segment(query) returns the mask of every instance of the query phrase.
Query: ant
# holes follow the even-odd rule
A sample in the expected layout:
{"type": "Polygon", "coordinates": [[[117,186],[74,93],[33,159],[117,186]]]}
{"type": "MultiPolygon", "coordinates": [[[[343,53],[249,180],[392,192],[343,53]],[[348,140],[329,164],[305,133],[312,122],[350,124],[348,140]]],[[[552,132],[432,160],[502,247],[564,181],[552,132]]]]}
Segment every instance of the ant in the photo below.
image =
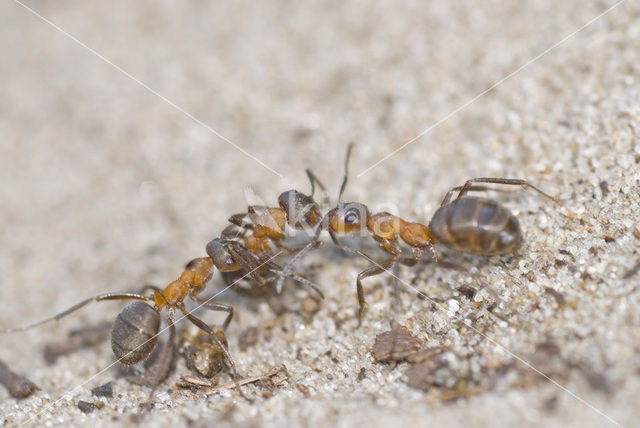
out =
{"type": "Polygon", "coordinates": [[[323,299],[323,294],[316,286],[306,279],[290,272],[289,268],[285,273],[280,266],[270,261],[269,257],[275,257],[276,251],[291,254],[307,247],[296,247],[288,245],[287,239],[299,232],[313,231],[320,223],[323,217],[319,205],[314,199],[316,185],[324,192],[326,200],[326,188],[310,170],[305,170],[311,184],[311,194],[307,195],[294,189],[283,192],[278,197],[279,207],[249,206],[246,213],[234,214],[227,220],[232,224],[224,229],[220,237],[208,242],[207,253],[213,260],[227,282],[231,282],[239,275],[248,274],[260,290],[267,283],[277,279],[271,274],[277,273],[278,277],[275,286],[275,293],[281,294],[284,278],[289,277],[299,283],[310,287],[323,299]]]}
{"type": "Polygon", "coordinates": [[[133,300],[117,316],[111,330],[111,344],[114,355],[120,363],[129,366],[146,361],[157,346],[161,320],[160,312],[163,308],[167,308],[167,321],[170,331],[170,343],[174,342],[175,332],[174,318],[176,310],[181,311],[189,321],[209,336],[212,341],[220,348],[232,371],[234,379],[238,378],[234,361],[229,353],[226,345],[209,325],[192,314],[186,309],[184,301],[187,297],[209,310],[227,312],[228,314],[222,325],[222,330],[226,329],[230,322],[234,313],[233,306],[205,300],[198,296],[212,276],[214,261],[209,257],[200,257],[189,262],[180,276],[163,289],[148,285],[139,292],[105,293],[84,300],[54,316],[23,328],[7,329],[0,331],[2,333],[25,331],[51,321],[58,320],[78,310],[94,301],[119,300],[133,300]],[[153,290],[152,297],[141,294],[148,290],[153,290]]]}
{"type": "Polygon", "coordinates": [[[257,255],[262,255],[271,253],[274,247],[288,253],[294,252],[299,249],[287,246],[284,241],[287,237],[287,226],[293,229],[292,233],[309,228],[313,228],[320,223],[322,216],[319,206],[313,198],[316,183],[324,191],[324,186],[311,171],[307,169],[307,174],[311,183],[311,195],[306,195],[294,189],[281,193],[278,198],[279,207],[253,206],[248,207],[247,213],[234,214],[227,221],[253,233],[243,235],[243,247],[257,255]]]}
{"type": "MultiPolygon", "coordinates": [[[[374,239],[389,256],[386,260],[360,272],[356,281],[359,309],[358,318],[360,322],[367,307],[362,284],[363,279],[377,275],[391,269],[396,272],[400,264],[412,266],[427,254],[436,262],[453,267],[460,268],[457,264],[441,260],[433,245],[438,243],[457,252],[481,255],[502,255],[514,253],[522,243],[523,238],[517,218],[505,207],[494,199],[465,195],[471,191],[488,191],[492,188],[475,183],[500,184],[527,187],[556,202],[555,198],[523,179],[495,178],[471,178],[462,185],[449,190],[428,225],[417,222],[410,222],[388,212],[371,213],[366,205],[358,202],[341,202],[348,175],[348,162],[353,145],[349,145],[345,162],[345,172],[338,199],[338,204],[325,215],[316,230],[314,239],[293,258],[282,270],[283,276],[291,269],[291,265],[316,244],[322,231],[327,231],[335,244],[345,250],[359,254],[371,260],[367,255],[356,249],[343,245],[338,238],[362,232],[374,239]],[[411,257],[403,257],[401,242],[410,248],[411,257]],[[454,192],[458,192],[457,198],[451,200],[454,192]]],[[[394,275],[394,290],[397,286],[397,275],[394,275]]]]}

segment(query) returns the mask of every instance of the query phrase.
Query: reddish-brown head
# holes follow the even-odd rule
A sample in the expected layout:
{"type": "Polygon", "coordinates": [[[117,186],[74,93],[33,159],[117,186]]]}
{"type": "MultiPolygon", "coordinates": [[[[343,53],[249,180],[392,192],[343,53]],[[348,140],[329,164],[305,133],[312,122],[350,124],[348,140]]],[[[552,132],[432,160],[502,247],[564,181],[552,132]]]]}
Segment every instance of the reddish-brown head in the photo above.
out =
{"type": "Polygon", "coordinates": [[[340,203],[339,206],[333,209],[327,214],[328,222],[328,226],[331,231],[339,235],[344,234],[349,234],[359,232],[364,233],[367,229],[367,223],[369,216],[368,208],[364,204],[353,202],[347,203],[340,203]]]}

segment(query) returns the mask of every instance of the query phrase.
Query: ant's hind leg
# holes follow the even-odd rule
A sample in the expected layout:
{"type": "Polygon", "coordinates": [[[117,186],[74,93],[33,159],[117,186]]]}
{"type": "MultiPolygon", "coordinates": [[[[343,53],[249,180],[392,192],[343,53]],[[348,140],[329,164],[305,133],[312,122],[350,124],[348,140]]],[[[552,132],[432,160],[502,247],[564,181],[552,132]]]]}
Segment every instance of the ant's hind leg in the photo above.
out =
{"type": "Polygon", "coordinates": [[[222,330],[225,332],[233,317],[234,313],[234,306],[222,303],[212,302],[203,299],[196,295],[190,295],[191,299],[195,302],[199,304],[203,307],[209,310],[216,311],[221,311],[229,313],[222,324],[222,330]]]}
{"type": "MultiPolygon", "coordinates": [[[[534,190],[543,196],[554,201],[557,201],[557,199],[548,194],[539,188],[530,183],[526,180],[522,179],[494,178],[488,178],[485,177],[481,178],[474,178],[467,180],[461,189],[458,195],[458,198],[468,191],[470,191],[474,187],[472,183],[484,183],[499,184],[510,185],[527,187],[534,190]]],[[[482,186],[475,186],[478,187],[484,187],[482,186]]]]}
{"type": "Polygon", "coordinates": [[[13,328],[0,330],[0,333],[7,333],[20,332],[28,330],[52,321],[56,321],[80,309],[94,301],[130,299],[148,301],[153,301],[152,298],[136,293],[105,293],[84,300],[76,304],[64,311],[52,317],[21,328],[13,328]]]}
{"type": "Polygon", "coordinates": [[[481,186],[469,185],[465,189],[466,183],[462,186],[457,186],[450,189],[445,196],[442,202],[441,201],[441,206],[448,204],[451,200],[453,193],[458,192],[456,199],[460,197],[463,193],[462,191],[464,188],[464,193],[471,191],[489,191],[491,190],[496,191],[500,191],[500,189],[496,189],[488,186],[481,186]]]}

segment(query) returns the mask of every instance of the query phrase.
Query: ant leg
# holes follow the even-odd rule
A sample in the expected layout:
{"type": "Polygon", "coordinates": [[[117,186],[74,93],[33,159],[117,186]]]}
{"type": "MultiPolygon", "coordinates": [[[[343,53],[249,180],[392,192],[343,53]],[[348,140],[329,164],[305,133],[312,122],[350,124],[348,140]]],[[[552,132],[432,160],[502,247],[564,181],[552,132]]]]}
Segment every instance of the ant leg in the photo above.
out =
{"type": "MultiPolygon", "coordinates": [[[[314,239],[302,248],[299,252],[294,255],[291,259],[278,273],[278,280],[276,283],[275,288],[277,293],[280,294],[282,290],[285,277],[292,277],[291,271],[295,263],[304,255],[314,248],[321,245],[321,241],[316,240],[314,239]]],[[[311,287],[322,296],[322,293],[313,286],[311,287]]]]}
{"type": "MultiPolygon", "coordinates": [[[[443,200],[441,206],[448,204],[451,200],[453,193],[458,192],[458,197],[460,197],[460,191],[466,186],[456,186],[448,191],[443,200]]],[[[479,186],[471,185],[466,188],[465,192],[472,191],[491,191],[489,190],[501,192],[503,191],[505,192],[507,191],[486,186],[479,186]]]]}
{"type": "Polygon", "coordinates": [[[205,308],[214,311],[223,311],[228,313],[222,325],[222,330],[226,331],[227,328],[233,317],[234,313],[234,307],[231,305],[220,303],[207,301],[194,294],[191,294],[190,297],[193,301],[199,304],[205,308]]]}
{"type": "Polygon", "coordinates": [[[472,183],[489,183],[496,184],[513,185],[517,185],[530,188],[547,198],[557,202],[556,198],[551,196],[537,187],[533,185],[526,180],[522,179],[494,178],[473,178],[466,181],[462,187],[458,195],[458,198],[468,191],[469,191],[472,186],[472,183]]]}
{"type": "Polygon", "coordinates": [[[289,276],[294,264],[304,255],[312,249],[322,245],[322,243],[319,239],[320,235],[323,230],[328,230],[332,238],[337,245],[340,246],[340,244],[335,236],[334,237],[331,230],[328,226],[328,219],[325,215],[320,222],[311,241],[303,247],[292,258],[281,270],[278,276],[278,280],[275,286],[278,295],[282,290],[283,284],[285,277],[289,276]]]}
{"type": "MultiPolygon", "coordinates": [[[[320,290],[314,283],[307,279],[303,277],[293,273],[288,273],[287,276],[288,277],[292,279],[297,283],[301,285],[306,286],[313,290],[320,298],[320,299],[324,299],[324,295],[320,290]]],[[[280,274],[281,271],[272,271],[275,273],[280,274]]]]}
{"type": "Polygon", "coordinates": [[[474,268],[477,271],[475,267],[470,268],[466,265],[451,260],[441,259],[433,246],[431,245],[420,249],[414,249],[412,258],[401,258],[399,262],[407,266],[413,266],[420,260],[421,260],[426,250],[430,256],[430,260],[442,266],[469,274],[471,276],[475,276],[474,268]]]}
{"type": "Polygon", "coordinates": [[[225,248],[230,255],[234,262],[238,263],[250,278],[260,287],[264,287],[267,283],[263,276],[264,272],[270,267],[274,266],[279,267],[274,263],[265,257],[261,257],[251,252],[236,242],[231,241],[224,244],[226,244],[225,248]]]}
{"type": "Polygon", "coordinates": [[[212,339],[221,349],[231,369],[236,389],[241,396],[250,401],[241,390],[238,381],[239,376],[236,370],[236,365],[227,348],[221,341],[210,326],[203,321],[189,313],[186,309],[183,304],[178,306],[187,319],[199,328],[207,333],[212,339]]]}
{"type": "Polygon", "coordinates": [[[212,339],[222,350],[232,371],[234,379],[238,379],[235,363],[229,352],[227,348],[220,340],[215,333],[213,329],[207,324],[187,311],[184,305],[178,305],[179,308],[188,320],[192,323],[197,327],[209,334],[212,339]]]}
{"type": "MultiPolygon", "coordinates": [[[[397,258],[393,257],[379,264],[376,264],[364,270],[358,274],[356,283],[357,289],[357,296],[359,304],[358,323],[359,327],[361,323],[362,317],[368,306],[364,296],[363,286],[361,281],[366,278],[380,274],[385,272],[395,264],[397,258]]],[[[368,259],[371,260],[368,256],[364,256],[368,259]]],[[[362,255],[359,251],[358,253],[362,255]]]]}
{"type": "Polygon", "coordinates": [[[447,268],[459,271],[467,274],[475,278],[478,272],[476,267],[470,267],[464,264],[449,260],[440,259],[435,262],[447,268]]]}
{"type": "Polygon", "coordinates": [[[136,293],[105,293],[84,300],[76,304],[64,311],[50,318],[45,319],[36,323],[20,328],[13,328],[0,330],[0,333],[7,333],[20,332],[28,330],[52,321],[56,321],[78,310],[94,301],[112,300],[129,299],[148,301],[153,301],[153,299],[149,297],[136,293]]]}

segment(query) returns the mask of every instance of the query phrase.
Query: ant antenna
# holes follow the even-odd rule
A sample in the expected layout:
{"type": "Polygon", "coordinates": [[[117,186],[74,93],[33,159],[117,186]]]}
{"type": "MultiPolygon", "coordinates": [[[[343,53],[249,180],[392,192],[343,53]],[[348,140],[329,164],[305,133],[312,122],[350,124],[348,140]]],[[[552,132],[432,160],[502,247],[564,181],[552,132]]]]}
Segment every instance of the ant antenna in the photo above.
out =
{"type": "MultiPolygon", "coordinates": [[[[276,292],[279,294],[282,290],[284,281],[286,277],[291,275],[290,273],[295,263],[313,248],[321,245],[319,238],[321,232],[326,229],[328,219],[325,215],[319,224],[313,237],[309,243],[308,243],[297,253],[293,257],[281,270],[275,286],[276,292]]],[[[352,141],[348,146],[345,160],[344,175],[338,198],[338,205],[339,205],[348,180],[348,166],[354,144],[352,141]]],[[[312,196],[314,189],[314,181],[317,182],[319,187],[326,192],[325,188],[322,184],[308,168],[306,171],[312,186],[312,196]]]]}
{"type": "Polygon", "coordinates": [[[351,154],[354,144],[352,141],[348,146],[345,160],[344,175],[339,194],[338,199],[338,203],[340,203],[343,194],[348,180],[348,166],[351,154]]]}
{"type": "Polygon", "coordinates": [[[145,301],[153,300],[152,299],[137,293],[131,293],[127,292],[125,293],[107,293],[88,298],[76,304],[62,312],[54,316],[26,326],[16,328],[0,329],[0,334],[6,334],[26,331],[50,322],[57,321],[80,309],[94,301],[125,299],[133,299],[145,301]]]}
{"type": "Polygon", "coordinates": [[[319,188],[325,193],[326,193],[326,188],[313,172],[308,168],[305,171],[310,181],[311,185],[311,195],[310,195],[312,198],[315,192],[315,184],[317,183],[319,188]]]}

